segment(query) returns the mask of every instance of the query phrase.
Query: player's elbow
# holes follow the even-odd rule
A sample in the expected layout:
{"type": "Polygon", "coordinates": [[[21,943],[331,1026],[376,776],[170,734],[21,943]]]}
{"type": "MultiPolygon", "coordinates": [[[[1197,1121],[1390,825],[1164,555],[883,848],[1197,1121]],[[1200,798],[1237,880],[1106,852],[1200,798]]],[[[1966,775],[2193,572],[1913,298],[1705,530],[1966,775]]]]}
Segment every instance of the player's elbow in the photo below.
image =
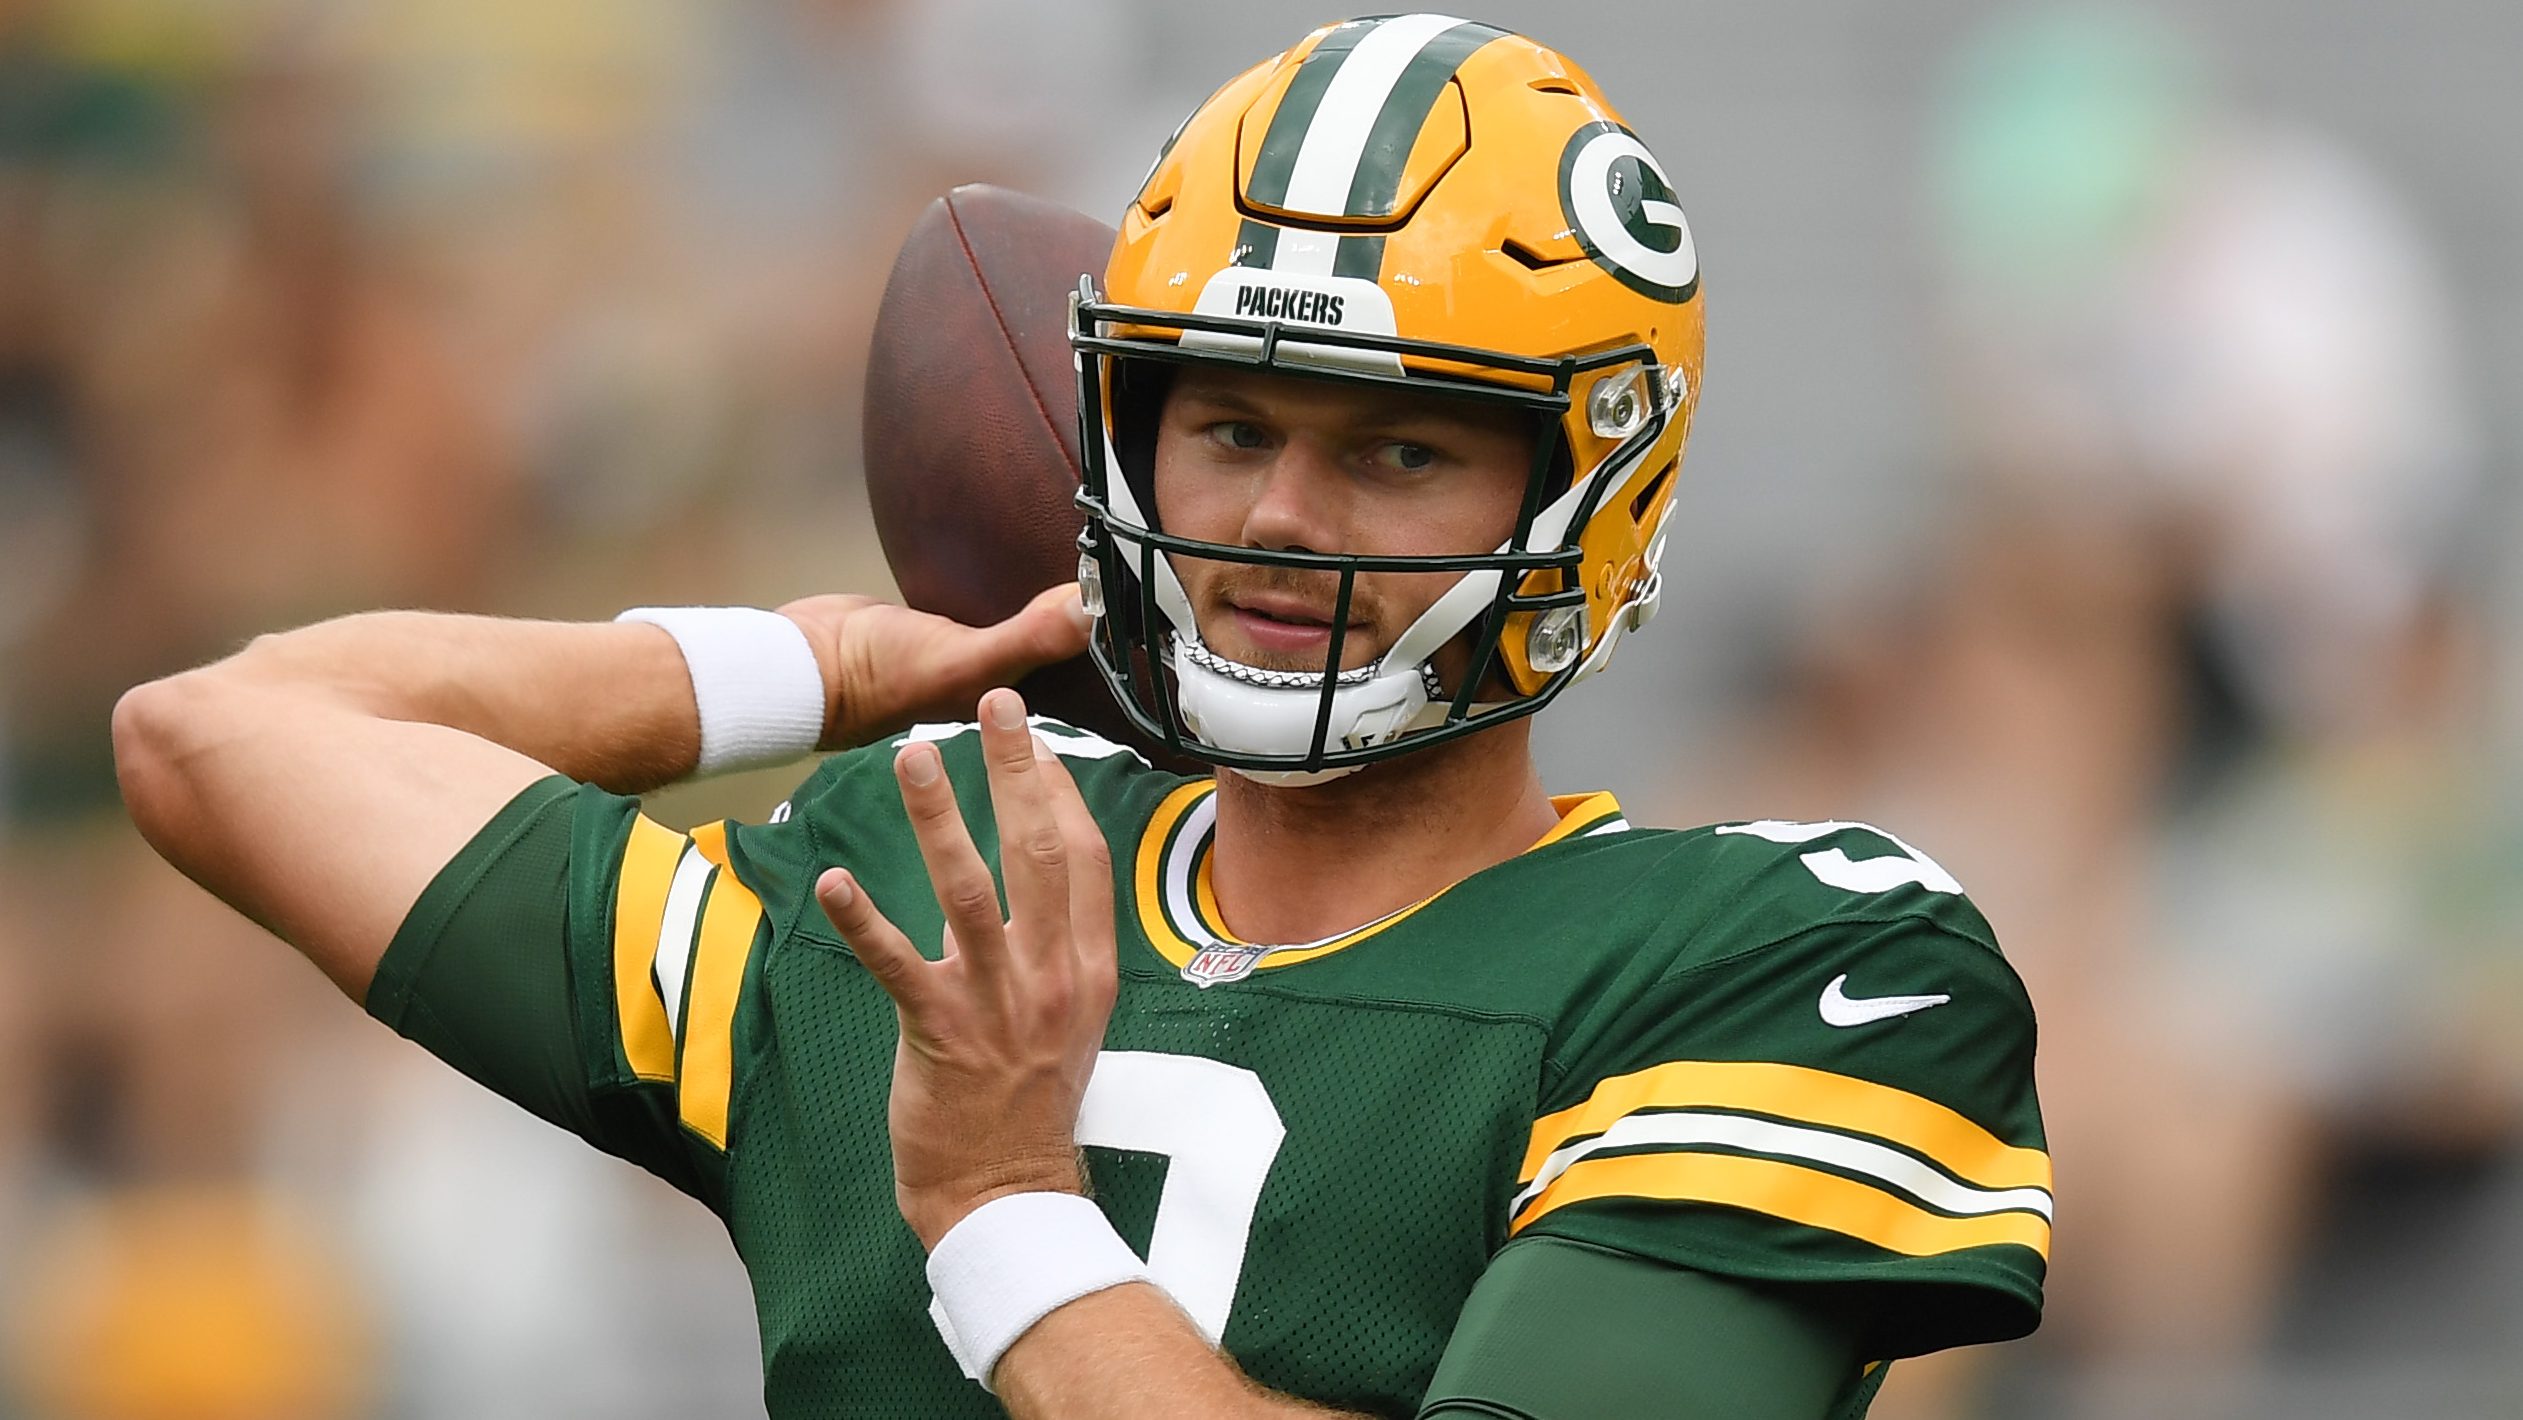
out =
{"type": "Polygon", "coordinates": [[[112,713],[111,734],[117,780],[127,812],[144,837],[171,857],[195,796],[188,771],[203,752],[216,694],[204,671],[190,671],[132,687],[119,698],[112,713]]]}
{"type": "Polygon", "coordinates": [[[118,783],[127,808],[146,831],[151,819],[163,819],[165,810],[189,796],[185,783],[205,753],[231,733],[237,721],[252,719],[252,709],[243,703],[260,662],[270,658],[269,644],[277,638],[263,635],[231,658],[136,685],[120,695],[111,716],[111,738],[118,783]]]}

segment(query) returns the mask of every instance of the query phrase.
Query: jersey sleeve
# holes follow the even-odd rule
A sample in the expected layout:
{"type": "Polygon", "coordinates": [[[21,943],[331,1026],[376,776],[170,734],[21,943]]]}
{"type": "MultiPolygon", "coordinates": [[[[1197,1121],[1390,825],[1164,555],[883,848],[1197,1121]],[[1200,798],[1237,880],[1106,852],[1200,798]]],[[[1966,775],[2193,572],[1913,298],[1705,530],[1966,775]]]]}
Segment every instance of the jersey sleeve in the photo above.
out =
{"type": "Polygon", "coordinates": [[[774,933],[763,895],[789,886],[780,830],[710,823],[685,834],[643,815],[638,801],[555,777],[532,786],[502,810],[425,889],[382,960],[367,1001],[371,1012],[481,1084],[717,1207],[737,1124],[738,1078],[748,1059],[770,1048],[759,1005],[761,960],[774,933]]]}
{"type": "Polygon", "coordinates": [[[1553,1420],[1624,1420],[1648,1414],[1678,1420],[1822,1420],[1861,1414],[1880,1381],[1881,1367],[1862,1367],[1843,1318],[1807,1297],[1543,1237],[1511,1243],[1484,1270],[1457,1322],[1417,1420],[1493,1420],[1502,1416],[1546,1416],[1553,1420]]]}
{"type": "Polygon", "coordinates": [[[1557,1237],[1756,1283],[1819,1286],[1860,1317],[1867,1357],[1885,1359],[2026,1334],[2037,1324],[2051,1231],[2051,1171],[2033,1082],[2034,1020],[2026,993],[1949,877],[1902,845],[1857,826],[1833,826],[1784,850],[1760,839],[1736,853],[1764,866],[1716,890],[1729,906],[1680,941],[1646,951],[1641,974],[1561,1049],[1523,1161],[1508,1223],[1513,1237],[1557,1237]]]}

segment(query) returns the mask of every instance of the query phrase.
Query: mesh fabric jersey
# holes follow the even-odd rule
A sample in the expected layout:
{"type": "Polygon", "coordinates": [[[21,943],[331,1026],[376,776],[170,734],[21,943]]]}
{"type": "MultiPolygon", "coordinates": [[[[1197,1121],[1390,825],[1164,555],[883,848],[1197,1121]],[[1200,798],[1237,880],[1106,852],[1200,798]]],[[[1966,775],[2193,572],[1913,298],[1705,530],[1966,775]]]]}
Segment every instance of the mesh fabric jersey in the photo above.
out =
{"type": "MultiPolygon", "coordinates": [[[[1631,827],[1609,794],[1560,799],[1561,824],[1535,848],[1380,922],[1320,943],[1262,949],[1235,940],[1208,884],[1214,785],[1155,771],[1094,735],[1043,722],[1114,847],[1120,995],[1080,1124],[1098,1202],[1174,1298],[1260,1384],[1325,1404],[1385,1415],[1412,1415],[1472,1284],[1499,1249],[1527,1236],[1558,1238],[1771,1286],[1807,1288],[1858,1318],[1875,1360],[2024,1334],[2036,1323],[2050,1230],[2049,1166],[2032,1083],[2032,1009],[1980,916],[1935,863],[1863,825],[1756,823],[1675,832],[1631,827]]],[[[895,1210],[885,1114],[896,1030],[892,1007],[813,904],[816,873],[847,865],[887,916],[933,952],[942,924],[881,744],[830,759],[768,823],[674,831],[641,816],[637,801],[552,778],[511,803],[422,895],[379,970],[370,1010],[491,1088],[678,1185],[721,1214],[754,1282],[773,1416],[954,1417],[1003,1413],[953,1362],[931,1321],[921,1247],[895,1210]]],[[[966,725],[913,730],[938,744],[984,857],[997,851],[977,733],[966,725]]],[[[1848,1376],[1842,1413],[1860,1414],[1882,1376],[1876,1364],[1848,1376]]]]}

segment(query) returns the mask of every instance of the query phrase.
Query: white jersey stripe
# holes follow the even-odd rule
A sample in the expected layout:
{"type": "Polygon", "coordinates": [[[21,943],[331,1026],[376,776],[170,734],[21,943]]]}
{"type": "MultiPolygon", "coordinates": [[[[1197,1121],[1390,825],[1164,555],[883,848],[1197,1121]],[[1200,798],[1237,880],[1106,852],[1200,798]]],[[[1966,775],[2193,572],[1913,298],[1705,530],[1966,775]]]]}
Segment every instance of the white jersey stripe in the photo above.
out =
{"type": "Polygon", "coordinates": [[[1566,1146],[1550,1155],[1529,1185],[1518,1194],[1508,1210],[1511,1218],[1579,1160],[1599,1151],[1644,1145],[1717,1145],[1824,1163],[1878,1180],[1948,1213],[1975,1215],[2011,1210],[2033,1211],[2046,1220],[2052,1217],[2052,1198],[2046,1190],[2028,1187],[1992,1191],[1969,1186],[1897,1149],[1839,1133],[1725,1114],[1692,1111],[1626,1115],[1600,1136],[1566,1146]]]}
{"type": "Polygon", "coordinates": [[[1214,833],[1216,804],[1214,793],[1204,796],[1184,817],[1164,866],[1163,888],[1167,910],[1182,935],[1198,945],[1217,945],[1217,939],[1200,918],[1193,899],[1192,880],[1208,839],[1214,833]]]}
{"type": "MultiPolygon", "coordinates": [[[[1027,717],[1038,741],[1066,758],[1094,760],[1128,755],[1146,765],[1147,761],[1135,749],[1046,716],[1034,715],[1027,717]]],[[[890,743],[894,749],[917,743],[943,743],[980,730],[978,722],[927,722],[916,724],[890,743]]]]}
{"type": "Polygon", "coordinates": [[[712,866],[695,845],[687,844],[669,888],[653,961],[653,974],[664,1004],[670,1036],[678,1040],[684,987],[694,947],[695,931],[712,866]]]}

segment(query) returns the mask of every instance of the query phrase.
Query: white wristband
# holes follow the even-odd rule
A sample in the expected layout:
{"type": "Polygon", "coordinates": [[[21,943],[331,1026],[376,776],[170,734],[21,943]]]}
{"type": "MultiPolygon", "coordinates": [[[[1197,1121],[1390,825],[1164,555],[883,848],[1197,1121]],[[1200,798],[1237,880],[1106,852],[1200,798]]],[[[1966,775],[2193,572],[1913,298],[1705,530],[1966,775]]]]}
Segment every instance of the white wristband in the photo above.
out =
{"type": "Polygon", "coordinates": [[[672,635],[683,653],[693,686],[700,727],[699,775],[778,764],[815,750],[822,736],[826,707],[823,676],[812,647],[799,625],[777,612],[748,607],[642,607],[622,612],[615,621],[656,624],[672,635]]]}
{"type": "Polygon", "coordinates": [[[965,1375],[991,1390],[990,1375],[1006,1350],[1045,1315],[1076,1298],[1130,1282],[1151,1280],[1145,1266],[1090,1199],[1064,1192],[1027,1192],[1003,1196],[982,1205],[953,1226],[930,1254],[926,1271],[933,1293],[930,1316],[965,1375]]]}

